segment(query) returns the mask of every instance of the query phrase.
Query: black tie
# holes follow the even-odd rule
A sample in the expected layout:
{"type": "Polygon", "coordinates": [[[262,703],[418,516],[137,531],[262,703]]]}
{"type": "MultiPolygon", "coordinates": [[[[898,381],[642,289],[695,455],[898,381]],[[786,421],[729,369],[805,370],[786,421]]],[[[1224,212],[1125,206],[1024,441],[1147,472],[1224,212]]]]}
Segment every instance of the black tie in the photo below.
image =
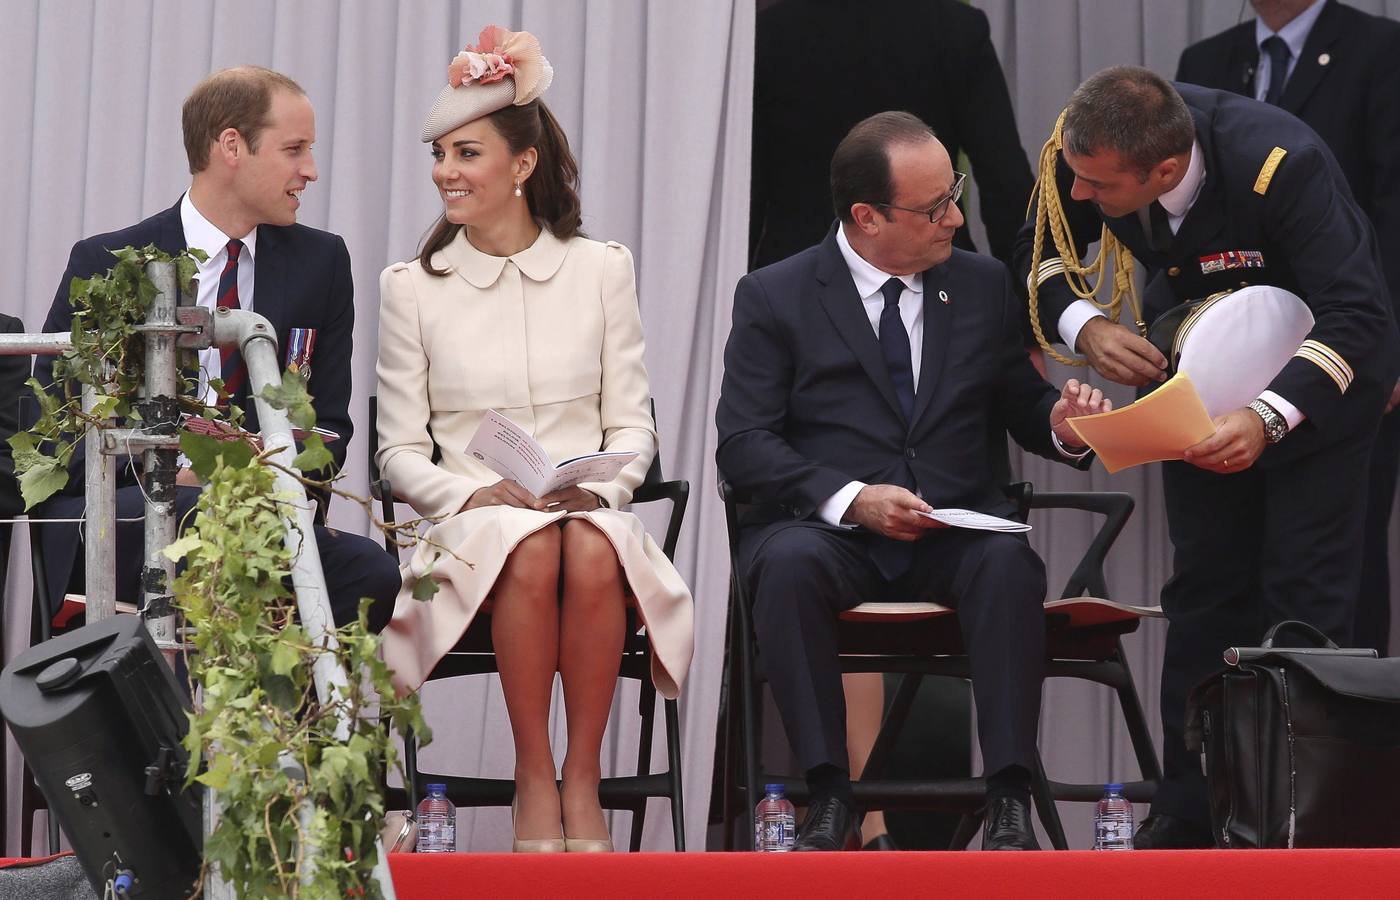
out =
{"type": "Polygon", "coordinates": [[[1160,254],[1166,253],[1170,248],[1174,236],[1168,220],[1168,213],[1159,201],[1154,200],[1148,207],[1149,232],[1148,236],[1150,249],[1160,254]]]}
{"type": "Polygon", "coordinates": [[[1287,43],[1277,34],[1266,39],[1261,46],[1268,56],[1270,61],[1269,81],[1264,102],[1275,105],[1279,105],[1287,77],[1291,52],[1287,43]]]}
{"type": "Polygon", "coordinates": [[[885,302],[879,321],[879,340],[883,357],[907,423],[912,420],[915,392],[912,369],[912,354],[910,340],[900,315],[899,300],[905,285],[901,279],[893,277],[885,282],[881,289],[885,302]]]}

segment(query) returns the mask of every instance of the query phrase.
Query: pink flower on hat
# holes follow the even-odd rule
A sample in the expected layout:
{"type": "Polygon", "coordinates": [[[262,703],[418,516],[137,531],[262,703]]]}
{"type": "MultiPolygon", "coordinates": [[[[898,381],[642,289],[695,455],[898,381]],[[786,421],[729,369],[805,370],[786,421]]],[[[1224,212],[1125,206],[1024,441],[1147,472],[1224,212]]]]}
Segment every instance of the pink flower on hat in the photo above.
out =
{"type": "Polygon", "coordinates": [[[449,67],[449,84],[456,87],[475,81],[485,85],[501,80],[508,75],[513,74],[515,70],[508,57],[494,53],[482,53],[469,50],[465,50],[456,56],[449,67]]]}
{"type": "Polygon", "coordinates": [[[449,68],[449,87],[460,87],[474,82],[484,85],[500,81],[509,75],[514,77],[516,92],[515,104],[524,104],[541,95],[552,79],[552,69],[542,53],[538,39],[528,32],[511,32],[493,24],[483,29],[476,45],[469,45],[454,58],[449,68]]]}

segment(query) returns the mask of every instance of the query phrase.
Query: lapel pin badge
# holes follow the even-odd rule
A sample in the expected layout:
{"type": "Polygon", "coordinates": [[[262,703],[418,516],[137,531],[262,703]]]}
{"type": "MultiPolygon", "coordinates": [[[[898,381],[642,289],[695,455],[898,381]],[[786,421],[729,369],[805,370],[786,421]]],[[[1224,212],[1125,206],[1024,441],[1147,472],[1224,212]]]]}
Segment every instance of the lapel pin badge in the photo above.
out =
{"type": "Polygon", "coordinates": [[[950,299],[946,291],[940,290],[938,293],[939,298],[945,305],[950,303],[950,299]]]}
{"type": "Polygon", "coordinates": [[[1330,54],[1325,52],[1320,54],[1318,58],[1318,65],[1325,66],[1329,64],[1331,59],[1330,54]]]}

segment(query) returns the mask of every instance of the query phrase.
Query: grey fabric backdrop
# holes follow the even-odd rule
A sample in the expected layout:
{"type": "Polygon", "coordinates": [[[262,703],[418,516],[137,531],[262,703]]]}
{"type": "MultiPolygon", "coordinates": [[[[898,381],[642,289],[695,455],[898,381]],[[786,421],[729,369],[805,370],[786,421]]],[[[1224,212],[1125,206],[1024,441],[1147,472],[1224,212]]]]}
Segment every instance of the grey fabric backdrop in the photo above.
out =
{"type": "MultiPolygon", "coordinates": [[[[256,0],[185,3],[172,0],[0,0],[0,119],[10,127],[0,146],[0,307],[38,328],[74,240],[135,221],[172,204],[187,181],[178,123],[178,105],[195,81],[213,69],[244,62],[270,65],[300,80],[317,108],[321,180],[307,191],[302,221],[346,236],[359,289],[354,411],[363,428],[366,398],[373,389],[378,273],[385,264],[410,256],[438,209],[417,129],[454,52],[492,22],[538,34],[558,74],[548,96],[581,160],[586,229],[594,236],[622,241],[634,250],[666,471],[692,481],[692,501],[677,560],[696,595],[696,657],[682,700],[688,841],[700,848],[710,780],[727,580],[722,513],[714,492],[712,418],[733,285],[743,270],[746,238],[753,0],[675,4],[659,0],[406,0],[402,3],[256,0]]],[[[988,13],[1031,160],[1065,98],[1083,76],[1113,62],[1139,62],[1170,76],[1181,47],[1238,20],[1237,0],[977,0],[988,13]]],[[[1043,488],[1131,490],[1139,510],[1111,560],[1110,584],[1121,599],[1151,601],[1170,567],[1156,470],[1084,475],[1030,459],[1022,473],[1043,488]]],[[[1090,780],[1136,775],[1106,692],[1073,683],[1047,686],[1042,742],[1052,775],[1090,780]]],[[[500,692],[488,678],[431,687],[428,700],[439,741],[423,755],[446,770],[505,776],[512,765],[500,692]]],[[[1052,584],[1062,582],[1089,533],[1089,522],[1069,515],[1036,520],[1035,545],[1050,560],[1052,584]]],[[[21,527],[6,593],[7,654],[23,647],[28,615],[27,547],[21,527]]],[[[613,771],[628,772],[635,747],[635,686],[620,695],[605,751],[613,771]]],[[[1130,645],[1148,715],[1154,717],[1162,629],[1148,626],[1130,645]]],[[[490,810],[461,815],[462,846],[493,851],[508,846],[508,814],[490,810]]],[[[668,849],[666,804],[652,803],[645,847],[668,849]]],[[[1063,809],[1074,846],[1088,844],[1088,810],[1063,809]]],[[[363,434],[350,454],[349,485],[364,490],[363,434]]],[[[343,529],[367,529],[357,511],[342,505],[332,518],[343,529]]],[[[626,814],[615,817],[615,834],[626,834],[626,814]]],[[[14,835],[18,812],[11,803],[8,834],[14,835]]],[[[18,784],[12,751],[7,783],[18,784]]],[[[1399,0],[1389,0],[1387,14],[1400,15],[1399,0]]]]}

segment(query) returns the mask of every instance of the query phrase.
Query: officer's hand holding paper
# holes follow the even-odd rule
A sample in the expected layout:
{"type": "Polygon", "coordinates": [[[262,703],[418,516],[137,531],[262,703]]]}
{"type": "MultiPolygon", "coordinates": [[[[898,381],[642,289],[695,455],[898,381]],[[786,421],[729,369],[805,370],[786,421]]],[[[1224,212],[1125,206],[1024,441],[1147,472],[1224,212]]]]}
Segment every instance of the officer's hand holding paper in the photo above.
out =
{"type": "Polygon", "coordinates": [[[537,498],[584,483],[604,483],[612,481],[638,454],[634,451],[611,452],[603,451],[586,454],[554,464],[545,450],[523,429],[495,410],[488,410],[466,449],[469,454],[503,477],[514,480],[537,498]]]}

